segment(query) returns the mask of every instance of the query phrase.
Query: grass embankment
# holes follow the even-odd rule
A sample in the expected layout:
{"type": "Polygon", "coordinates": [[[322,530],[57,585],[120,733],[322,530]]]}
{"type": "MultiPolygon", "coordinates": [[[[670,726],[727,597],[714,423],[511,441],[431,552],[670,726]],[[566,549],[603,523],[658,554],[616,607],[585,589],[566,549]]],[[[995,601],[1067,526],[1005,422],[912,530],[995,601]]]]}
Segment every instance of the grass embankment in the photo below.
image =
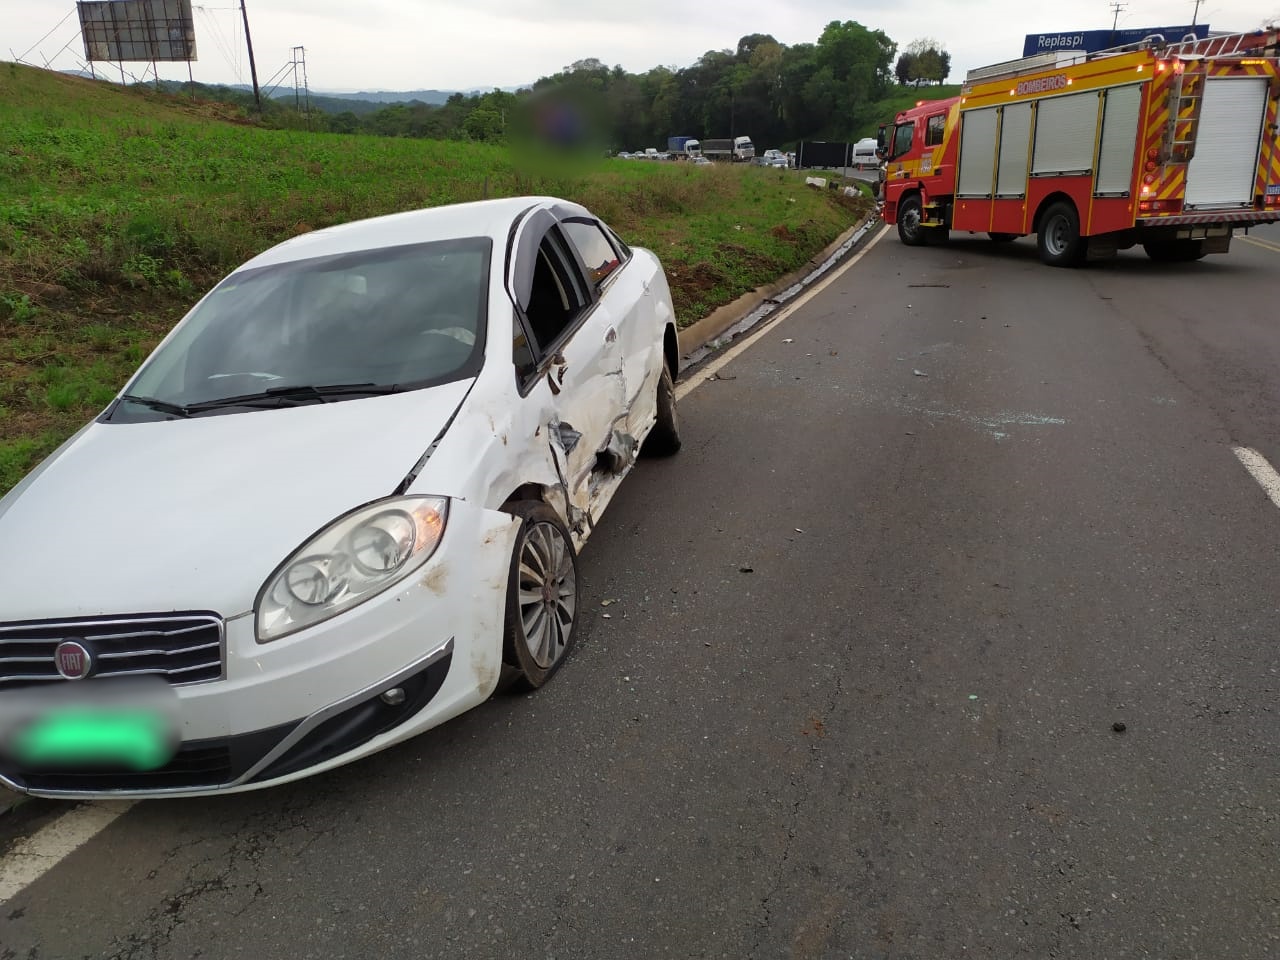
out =
{"type": "Polygon", "coordinates": [[[913,108],[921,101],[932,101],[948,99],[960,95],[962,85],[956,84],[939,85],[915,87],[894,87],[887,97],[875,103],[871,109],[872,115],[879,118],[859,132],[858,137],[875,137],[880,123],[891,123],[899,112],[913,108]]]}
{"type": "Polygon", "coordinates": [[[0,495],[106,404],[158,340],[203,291],[248,257],[290,236],[345,221],[424,206],[502,196],[546,193],[582,202],[609,222],[627,241],[658,251],[669,273],[679,319],[686,324],[759,285],[801,265],[869,209],[865,201],[807,189],[794,173],[742,167],[703,167],[615,160],[530,167],[518,151],[496,146],[259,129],[226,107],[117,88],[12,64],[0,64],[0,352],[0,495]]]}

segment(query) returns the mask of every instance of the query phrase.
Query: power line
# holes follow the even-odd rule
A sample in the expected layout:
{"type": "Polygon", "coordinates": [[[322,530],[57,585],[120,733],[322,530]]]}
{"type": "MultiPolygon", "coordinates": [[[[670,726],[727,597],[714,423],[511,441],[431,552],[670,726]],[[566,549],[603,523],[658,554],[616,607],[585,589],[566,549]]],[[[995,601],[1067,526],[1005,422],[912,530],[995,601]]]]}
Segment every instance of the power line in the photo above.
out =
{"type": "Polygon", "coordinates": [[[16,59],[23,61],[32,52],[57,31],[77,10],[73,9],[65,15],[63,19],[21,56],[16,59]]]}

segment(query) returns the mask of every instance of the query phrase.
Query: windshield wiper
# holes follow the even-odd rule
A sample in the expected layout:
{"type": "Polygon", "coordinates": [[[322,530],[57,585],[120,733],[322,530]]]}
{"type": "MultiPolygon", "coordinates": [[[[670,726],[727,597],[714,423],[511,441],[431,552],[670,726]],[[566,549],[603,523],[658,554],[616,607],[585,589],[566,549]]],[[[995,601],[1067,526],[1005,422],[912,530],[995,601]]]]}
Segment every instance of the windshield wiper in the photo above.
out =
{"type": "Polygon", "coordinates": [[[153,397],[132,395],[122,395],[120,399],[142,405],[157,411],[184,418],[190,417],[191,412],[188,407],[153,397]]]}
{"type": "Polygon", "coordinates": [[[268,405],[272,406],[291,405],[309,402],[327,402],[328,397],[349,396],[368,396],[401,392],[403,388],[399,384],[381,385],[370,382],[344,384],[279,386],[267,388],[263,391],[191,403],[184,408],[188,413],[217,409],[227,407],[268,405]]]}

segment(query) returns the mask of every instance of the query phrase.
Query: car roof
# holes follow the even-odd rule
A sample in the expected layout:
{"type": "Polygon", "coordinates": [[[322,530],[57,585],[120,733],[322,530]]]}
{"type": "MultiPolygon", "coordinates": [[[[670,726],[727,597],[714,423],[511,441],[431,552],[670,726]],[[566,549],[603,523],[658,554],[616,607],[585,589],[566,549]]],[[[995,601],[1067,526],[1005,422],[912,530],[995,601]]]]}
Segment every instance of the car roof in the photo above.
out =
{"type": "Polygon", "coordinates": [[[513,221],[521,214],[535,206],[555,205],[559,214],[591,215],[578,204],[550,197],[526,196],[437,206],[355,221],[308,232],[283,242],[257,255],[239,269],[247,269],[332,255],[464,237],[489,237],[498,245],[505,245],[513,221]]]}

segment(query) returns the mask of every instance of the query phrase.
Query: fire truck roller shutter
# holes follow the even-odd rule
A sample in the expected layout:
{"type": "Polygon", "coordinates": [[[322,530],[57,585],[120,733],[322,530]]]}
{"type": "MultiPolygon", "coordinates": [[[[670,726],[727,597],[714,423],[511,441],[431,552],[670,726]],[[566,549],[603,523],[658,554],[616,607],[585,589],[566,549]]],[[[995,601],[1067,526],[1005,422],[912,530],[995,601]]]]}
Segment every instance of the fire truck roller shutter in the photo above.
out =
{"type": "Polygon", "coordinates": [[[1252,204],[1269,83],[1266,78],[1217,78],[1206,80],[1196,136],[1195,153],[1189,165],[1184,205],[1189,209],[1244,207],[1252,204]]]}
{"type": "Polygon", "coordinates": [[[1090,173],[1093,166],[1099,104],[1098,92],[1090,92],[1042,99],[1037,107],[1036,139],[1032,169],[1032,177],[1090,173]]]}
{"type": "Polygon", "coordinates": [[[1031,130],[1032,110],[1030,102],[1004,106],[1001,130],[1000,153],[996,192],[998,197],[1019,198],[1025,196],[1028,171],[1029,143],[1031,130]]]}
{"type": "Polygon", "coordinates": [[[1106,89],[1104,97],[1104,116],[1095,193],[1100,196],[1126,196],[1131,189],[1134,169],[1142,91],[1142,85],[1133,84],[1106,89]]]}
{"type": "Polygon", "coordinates": [[[962,124],[957,195],[964,197],[991,197],[996,145],[997,107],[966,111],[962,115],[962,124]]]}

